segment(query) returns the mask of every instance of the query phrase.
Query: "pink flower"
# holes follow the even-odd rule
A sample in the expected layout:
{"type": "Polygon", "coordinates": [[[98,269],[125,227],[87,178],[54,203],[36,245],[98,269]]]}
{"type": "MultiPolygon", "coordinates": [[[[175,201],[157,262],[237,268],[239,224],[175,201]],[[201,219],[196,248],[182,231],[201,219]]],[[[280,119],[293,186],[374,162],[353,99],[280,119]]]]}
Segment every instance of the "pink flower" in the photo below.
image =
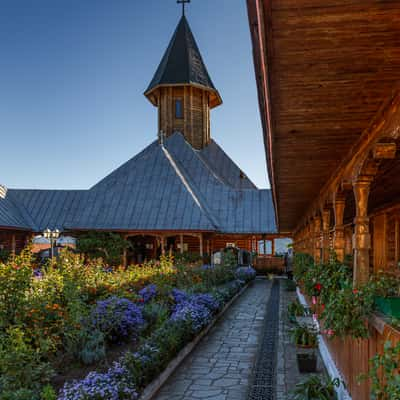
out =
{"type": "Polygon", "coordinates": [[[312,304],[315,305],[317,304],[317,300],[315,296],[312,296],[312,304]]]}

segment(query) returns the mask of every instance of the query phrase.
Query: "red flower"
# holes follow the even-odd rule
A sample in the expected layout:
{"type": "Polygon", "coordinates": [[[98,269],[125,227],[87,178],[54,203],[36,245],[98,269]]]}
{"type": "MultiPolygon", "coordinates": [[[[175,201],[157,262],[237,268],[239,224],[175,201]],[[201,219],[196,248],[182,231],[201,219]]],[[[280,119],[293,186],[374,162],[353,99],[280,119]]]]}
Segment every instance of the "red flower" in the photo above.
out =
{"type": "Polygon", "coordinates": [[[353,289],[353,293],[356,294],[358,293],[358,289],[353,289]]]}
{"type": "Polygon", "coordinates": [[[321,306],[321,311],[324,311],[325,307],[325,306],[323,303],[321,306]]]}
{"type": "Polygon", "coordinates": [[[320,292],[322,288],[322,284],[318,283],[315,285],[315,289],[320,292]]]}

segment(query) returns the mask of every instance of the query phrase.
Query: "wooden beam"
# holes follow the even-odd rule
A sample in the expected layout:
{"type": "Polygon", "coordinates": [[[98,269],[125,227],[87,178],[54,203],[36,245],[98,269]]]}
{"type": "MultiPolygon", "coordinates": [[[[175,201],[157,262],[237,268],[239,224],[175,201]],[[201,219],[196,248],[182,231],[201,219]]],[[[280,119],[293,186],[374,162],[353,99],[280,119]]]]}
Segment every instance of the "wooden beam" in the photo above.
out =
{"type": "Polygon", "coordinates": [[[379,143],[375,144],[372,150],[374,160],[375,159],[393,159],[396,157],[396,153],[397,149],[396,143],[379,143]]]}

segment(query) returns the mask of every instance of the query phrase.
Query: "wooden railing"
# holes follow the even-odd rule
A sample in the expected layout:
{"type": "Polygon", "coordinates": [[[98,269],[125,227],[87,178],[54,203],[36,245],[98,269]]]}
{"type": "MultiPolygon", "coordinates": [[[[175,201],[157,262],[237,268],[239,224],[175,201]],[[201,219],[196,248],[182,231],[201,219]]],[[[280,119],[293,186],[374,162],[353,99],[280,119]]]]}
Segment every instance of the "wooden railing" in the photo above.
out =
{"type": "Polygon", "coordinates": [[[269,255],[258,255],[253,261],[253,266],[259,274],[272,272],[281,273],[285,272],[284,271],[284,257],[278,257],[269,255]]]}
{"type": "MultiPolygon", "coordinates": [[[[353,400],[365,400],[370,399],[370,385],[368,380],[359,381],[358,376],[368,373],[370,367],[369,360],[378,353],[382,355],[385,342],[390,340],[393,346],[400,342],[400,331],[391,326],[379,315],[374,315],[368,322],[370,333],[370,339],[354,339],[350,337],[343,339],[336,338],[331,339],[323,335],[330,352],[333,360],[344,378],[347,388],[351,395],[353,400]]],[[[310,307],[315,308],[317,313],[320,311],[318,306],[311,306],[311,299],[306,296],[305,297],[310,307]]]]}

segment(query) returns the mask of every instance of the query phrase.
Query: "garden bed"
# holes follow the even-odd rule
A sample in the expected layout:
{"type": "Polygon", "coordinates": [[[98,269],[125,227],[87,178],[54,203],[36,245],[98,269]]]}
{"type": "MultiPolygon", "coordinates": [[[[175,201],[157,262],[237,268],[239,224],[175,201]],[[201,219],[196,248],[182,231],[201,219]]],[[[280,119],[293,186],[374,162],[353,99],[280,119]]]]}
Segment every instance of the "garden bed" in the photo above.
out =
{"type": "Polygon", "coordinates": [[[200,339],[246,283],[255,277],[255,271],[250,268],[237,268],[233,264],[219,267],[174,265],[173,259],[162,258],[160,262],[120,269],[112,270],[97,262],[85,264],[79,255],[65,253],[53,264],[33,274],[29,252],[8,263],[0,265],[0,400],[106,400],[137,399],[140,394],[153,392],[200,339]]]}
{"type": "Polygon", "coordinates": [[[184,347],[175,358],[171,361],[163,372],[151,383],[144,389],[139,399],[140,400],[151,400],[154,396],[161,388],[169,378],[181,364],[185,359],[196,347],[199,343],[209,332],[218,321],[226,312],[236,300],[236,299],[242,295],[244,291],[248,288],[249,284],[246,284],[224,307],[219,313],[203,331],[191,342],[184,347]]]}

